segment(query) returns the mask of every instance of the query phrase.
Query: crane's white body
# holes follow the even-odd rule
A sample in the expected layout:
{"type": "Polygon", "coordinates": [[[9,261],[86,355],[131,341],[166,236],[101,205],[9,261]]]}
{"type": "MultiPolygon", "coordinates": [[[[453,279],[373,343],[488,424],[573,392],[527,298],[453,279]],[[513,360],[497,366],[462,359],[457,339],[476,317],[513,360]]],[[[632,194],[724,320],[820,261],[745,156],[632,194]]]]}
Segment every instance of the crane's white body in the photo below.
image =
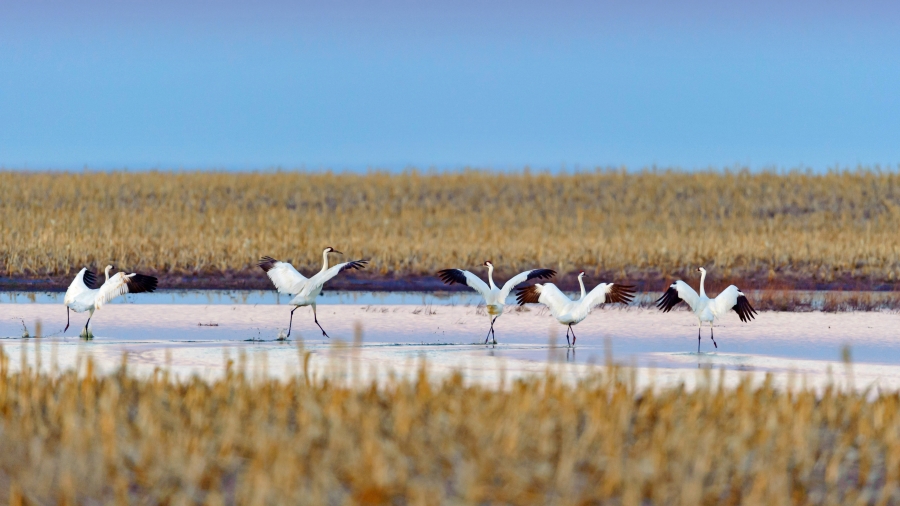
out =
{"type": "MultiPolygon", "coordinates": [[[[506,301],[513,289],[518,285],[530,279],[536,278],[540,279],[552,277],[556,272],[549,269],[534,269],[522,272],[508,280],[502,287],[498,287],[493,280],[493,264],[489,261],[485,261],[483,265],[488,268],[488,283],[484,282],[476,275],[468,271],[457,269],[448,269],[442,270],[438,274],[444,282],[449,284],[456,283],[465,284],[472,288],[482,296],[490,323],[490,329],[486,338],[485,343],[494,335],[493,324],[504,312],[506,301]]],[[[495,335],[493,343],[496,344],[495,335]]]]}
{"type": "Polygon", "coordinates": [[[523,272],[509,279],[502,287],[498,287],[493,280],[493,272],[494,268],[492,264],[488,262],[488,282],[487,284],[474,274],[468,271],[460,271],[465,275],[467,285],[471,287],[482,296],[488,316],[493,319],[503,314],[506,304],[507,299],[514,288],[527,280],[529,275],[533,270],[523,272]]]}
{"type": "Polygon", "coordinates": [[[700,349],[700,334],[703,323],[708,323],[711,330],[711,338],[716,348],[718,348],[713,336],[713,329],[715,321],[723,317],[730,311],[735,311],[742,321],[749,321],[754,318],[755,312],[744,294],[734,285],[729,286],[713,299],[709,298],[705,291],[705,284],[706,270],[702,267],[698,268],[701,273],[699,294],[686,283],[680,280],[674,282],[657,302],[657,306],[665,312],[669,311],[676,305],[682,301],[688,304],[692,312],[698,320],[698,354],[700,349]]]}
{"type": "Polygon", "coordinates": [[[609,302],[616,302],[629,303],[633,295],[632,287],[620,285],[615,283],[600,283],[589,292],[586,291],[583,281],[585,275],[582,271],[578,277],[581,293],[579,298],[575,300],[571,299],[552,283],[539,284],[520,290],[519,295],[519,303],[536,302],[546,305],[554,317],[561,324],[567,326],[567,343],[569,339],[569,332],[573,335],[572,346],[576,340],[572,326],[581,322],[589,315],[594,307],[609,302]],[[535,301],[534,294],[538,295],[535,301]]]}
{"type": "Polygon", "coordinates": [[[671,285],[675,288],[680,298],[686,302],[698,320],[698,324],[701,328],[703,323],[709,323],[711,328],[716,320],[723,317],[734,308],[739,297],[745,295],[734,285],[730,285],[717,296],[710,300],[705,291],[705,284],[706,270],[701,268],[700,293],[695,292],[687,283],[680,280],[671,285]]]}
{"type": "MultiPolygon", "coordinates": [[[[279,293],[293,296],[289,303],[297,308],[309,306],[313,308],[314,320],[322,331],[323,335],[328,336],[318,323],[316,315],[316,299],[321,292],[325,283],[336,276],[340,272],[349,268],[359,269],[367,262],[363,260],[339,263],[329,268],[328,261],[328,254],[332,252],[341,254],[330,247],[323,250],[323,266],[321,270],[310,278],[306,278],[289,263],[279,261],[266,257],[271,262],[261,262],[260,266],[265,270],[267,275],[273,283],[279,293]],[[268,264],[268,270],[264,265],[268,264]]],[[[289,322],[288,337],[290,334],[290,324],[289,322]]],[[[291,323],[293,310],[291,316],[291,323]]]]}
{"type": "Polygon", "coordinates": [[[278,293],[294,296],[289,303],[297,307],[315,306],[317,297],[321,293],[325,283],[336,276],[346,263],[340,263],[329,268],[328,261],[328,252],[323,252],[323,265],[321,270],[310,278],[306,278],[289,263],[285,262],[277,262],[274,267],[266,273],[275,286],[278,293]]]}
{"type": "Polygon", "coordinates": [[[588,293],[585,288],[583,281],[583,276],[579,275],[578,279],[580,286],[581,294],[578,299],[572,300],[567,296],[552,283],[535,285],[541,286],[539,302],[547,306],[553,316],[557,319],[559,323],[567,326],[576,325],[585,319],[591,312],[593,308],[606,302],[606,297],[614,285],[613,283],[600,283],[588,293]]]}
{"type": "MultiPolygon", "coordinates": [[[[90,312],[83,334],[90,336],[90,320],[96,310],[100,309],[109,302],[132,291],[131,281],[137,276],[141,276],[136,273],[125,274],[124,272],[119,272],[110,277],[109,272],[113,267],[108,265],[105,269],[105,281],[99,288],[91,288],[85,283],[86,267],[80,270],[68,288],[64,300],[64,305],[69,309],[77,313],[90,312]]],[[[134,292],[153,291],[156,286],[155,278],[146,277],[153,280],[152,287],[142,286],[134,292]]]]}

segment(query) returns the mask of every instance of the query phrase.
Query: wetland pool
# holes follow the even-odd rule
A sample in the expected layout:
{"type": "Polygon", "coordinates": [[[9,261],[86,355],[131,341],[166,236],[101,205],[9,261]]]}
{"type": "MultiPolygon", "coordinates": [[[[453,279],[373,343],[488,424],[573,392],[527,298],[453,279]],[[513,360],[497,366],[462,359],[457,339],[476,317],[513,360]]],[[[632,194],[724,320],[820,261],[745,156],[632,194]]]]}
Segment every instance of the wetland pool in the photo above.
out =
{"type": "Polygon", "coordinates": [[[287,327],[290,309],[288,296],[276,296],[273,291],[164,292],[131,295],[96,312],[91,323],[94,339],[86,341],[78,337],[88,314],[71,314],[71,327],[63,334],[67,314],[60,293],[21,292],[0,294],[0,343],[13,368],[28,365],[64,369],[74,367],[90,355],[101,372],[115,370],[126,354],[130,369],[142,374],[164,367],[182,378],[194,374],[212,378],[223,373],[228,359],[238,361],[255,373],[277,376],[299,374],[305,352],[311,353],[309,365],[319,374],[347,374],[357,378],[414,373],[423,358],[435,374],[461,370],[468,381],[499,383],[552,369],[572,381],[585,376],[609,360],[636,367],[638,381],[661,385],[682,383],[693,386],[710,371],[724,370],[725,380],[733,383],[746,374],[760,380],[769,372],[781,384],[852,382],[854,387],[900,388],[900,315],[886,311],[831,313],[762,311],[754,322],[742,323],[735,314],[719,322],[714,331],[719,348],[714,348],[707,328],[703,329],[700,355],[697,351],[697,320],[686,309],[664,314],[654,309],[634,307],[599,308],[575,328],[577,347],[567,348],[564,329],[540,305],[517,310],[511,305],[495,325],[498,345],[483,345],[490,321],[473,293],[385,293],[327,292],[318,307],[318,319],[332,338],[327,340],[313,323],[311,308],[299,308],[294,314],[291,340],[279,341],[287,327]],[[23,334],[35,335],[39,320],[42,338],[23,338],[23,334]],[[842,361],[845,348],[850,350],[851,363],[842,361]]]}

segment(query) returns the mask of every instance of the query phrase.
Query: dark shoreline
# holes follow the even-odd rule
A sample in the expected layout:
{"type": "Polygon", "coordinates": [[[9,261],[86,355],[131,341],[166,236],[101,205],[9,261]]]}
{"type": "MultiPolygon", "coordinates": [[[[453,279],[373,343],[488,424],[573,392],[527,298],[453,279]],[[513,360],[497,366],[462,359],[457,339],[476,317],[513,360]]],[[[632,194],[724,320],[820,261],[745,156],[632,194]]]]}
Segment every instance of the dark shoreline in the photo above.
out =
{"type": "MultiPolygon", "coordinates": [[[[889,292],[900,291],[900,282],[876,279],[858,278],[848,276],[830,281],[783,276],[771,281],[767,275],[721,279],[707,279],[707,290],[717,291],[733,283],[743,290],[866,291],[889,292]]],[[[436,276],[419,274],[399,275],[386,275],[363,273],[356,273],[349,275],[341,275],[328,282],[327,288],[331,290],[354,291],[402,292],[467,291],[470,287],[459,285],[445,285],[436,276]]],[[[265,274],[256,270],[218,273],[185,274],[156,273],[142,269],[142,272],[159,277],[159,288],[179,290],[268,290],[273,288],[265,274]]],[[[657,273],[631,273],[624,275],[620,273],[607,272],[594,275],[590,272],[585,284],[589,288],[601,281],[613,281],[634,285],[639,292],[661,292],[674,280],[683,279],[693,286],[700,281],[694,276],[662,276],[657,273]]],[[[73,275],[0,277],[0,291],[65,291],[70,283],[73,275]]],[[[579,289],[576,272],[549,280],[564,290],[575,290],[579,289]]],[[[504,281],[509,277],[503,273],[495,275],[495,279],[504,281]]]]}

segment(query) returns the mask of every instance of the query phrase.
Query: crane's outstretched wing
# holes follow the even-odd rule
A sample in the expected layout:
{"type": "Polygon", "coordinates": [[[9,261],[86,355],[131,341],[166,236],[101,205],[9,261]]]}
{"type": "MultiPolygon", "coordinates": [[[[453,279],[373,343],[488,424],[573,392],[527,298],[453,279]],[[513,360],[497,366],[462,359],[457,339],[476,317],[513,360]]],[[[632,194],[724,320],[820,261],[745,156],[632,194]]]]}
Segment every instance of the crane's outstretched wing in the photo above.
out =
{"type": "Polygon", "coordinates": [[[699,299],[697,292],[686,283],[680,280],[670,285],[668,290],[656,301],[657,307],[664,312],[668,312],[676,305],[683,300],[693,309],[696,305],[699,299]]]}
{"type": "Polygon", "coordinates": [[[437,274],[443,282],[449,285],[454,283],[465,284],[471,287],[485,297],[490,293],[490,289],[487,284],[471,272],[459,269],[446,269],[438,272],[437,274]]]}
{"type": "Polygon", "coordinates": [[[68,304],[75,301],[79,296],[96,288],[96,276],[97,275],[83,267],[76,276],[68,288],[64,298],[64,303],[68,304]]]}
{"type": "Polygon", "coordinates": [[[269,256],[265,256],[260,259],[258,265],[267,275],[273,283],[279,293],[286,294],[295,295],[301,292],[308,279],[301,274],[289,263],[279,261],[269,256]]]}
{"type": "Polygon", "coordinates": [[[127,275],[120,271],[108,279],[99,289],[95,299],[95,303],[96,309],[99,309],[105,304],[111,301],[117,297],[129,293],[134,293],[153,292],[157,286],[157,278],[140,274],[132,273],[127,275]]]}
{"type": "Polygon", "coordinates": [[[724,316],[730,310],[734,310],[738,315],[742,322],[748,322],[752,320],[757,313],[751,306],[745,295],[734,285],[730,285],[717,296],[714,301],[715,312],[717,316],[724,316]]]}
{"type": "Polygon", "coordinates": [[[540,268],[522,272],[508,280],[501,289],[500,297],[504,302],[514,287],[526,281],[533,279],[549,279],[556,275],[556,271],[549,269],[540,268]]]}
{"type": "Polygon", "coordinates": [[[354,269],[355,270],[364,269],[368,261],[361,259],[337,264],[322,272],[320,272],[310,278],[305,289],[310,292],[313,288],[322,286],[326,282],[337,275],[337,274],[346,270],[354,269]]]}
{"type": "Polygon", "coordinates": [[[619,303],[628,304],[634,299],[634,286],[614,283],[600,283],[586,295],[583,302],[589,308],[593,308],[594,306],[606,303],[619,303]]]}
{"type": "Polygon", "coordinates": [[[555,317],[558,313],[562,309],[572,301],[552,283],[542,284],[538,283],[531,286],[525,287],[517,290],[517,301],[520,306],[526,303],[540,303],[546,305],[555,317]]]}

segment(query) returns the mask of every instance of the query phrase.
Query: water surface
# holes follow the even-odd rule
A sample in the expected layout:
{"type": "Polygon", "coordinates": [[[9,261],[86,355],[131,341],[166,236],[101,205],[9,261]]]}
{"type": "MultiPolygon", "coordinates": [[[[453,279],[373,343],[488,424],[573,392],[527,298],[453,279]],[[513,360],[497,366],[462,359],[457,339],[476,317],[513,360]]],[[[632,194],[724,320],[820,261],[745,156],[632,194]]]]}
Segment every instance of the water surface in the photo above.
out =
{"type": "Polygon", "coordinates": [[[379,303],[380,294],[331,293],[339,303],[320,302],[316,318],[331,336],[327,339],[315,325],[311,308],[295,310],[290,340],[284,341],[291,309],[283,295],[279,304],[270,292],[160,292],[163,303],[138,293],[134,303],[111,304],[96,312],[91,324],[95,339],[84,341],[78,335],[88,315],[71,313],[71,326],[65,333],[66,309],[54,296],[7,295],[14,303],[0,303],[0,344],[5,352],[22,357],[26,363],[35,364],[40,349],[46,367],[51,347],[61,368],[71,367],[90,354],[107,371],[119,366],[124,353],[137,370],[149,371],[164,366],[182,374],[221,375],[228,360],[243,354],[271,375],[295,374],[301,369],[300,346],[320,368],[337,362],[361,374],[373,371],[409,370],[423,357],[439,371],[465,370],[474,381],[499,382],[505,373],[514,376],[538,373],[561,364],[572,378],[585,374],[595,365],[612,361],[638,366],[647,382],[650,376],[671,383],[696,381],[697,370],[723,369],[732,374],[776,374],[782,383],[800,375],[820,385],[847,371],[841,356],[849,348],[857,386],[900,387],[900,339],[896,339],[900,316],[892,312],[798,313],[764,311],[751,323],[742,323],[735,314],[725,318],[715,326],[716,348],[704,327],[697,354],[697,321],[690,312],[679,309],[667,314],[648,308],[599,308],[574,329],[578,344],[573,348],[566,347],[565,330],[541,305],[519,310],[511,305],[495,324],[498,345],[483,345],[489,326],[489,317],[470,294],[385,294],[392,303],[379,303]],[[22,335],[34,336],[40,321],[42,339],[22,335]]]}

